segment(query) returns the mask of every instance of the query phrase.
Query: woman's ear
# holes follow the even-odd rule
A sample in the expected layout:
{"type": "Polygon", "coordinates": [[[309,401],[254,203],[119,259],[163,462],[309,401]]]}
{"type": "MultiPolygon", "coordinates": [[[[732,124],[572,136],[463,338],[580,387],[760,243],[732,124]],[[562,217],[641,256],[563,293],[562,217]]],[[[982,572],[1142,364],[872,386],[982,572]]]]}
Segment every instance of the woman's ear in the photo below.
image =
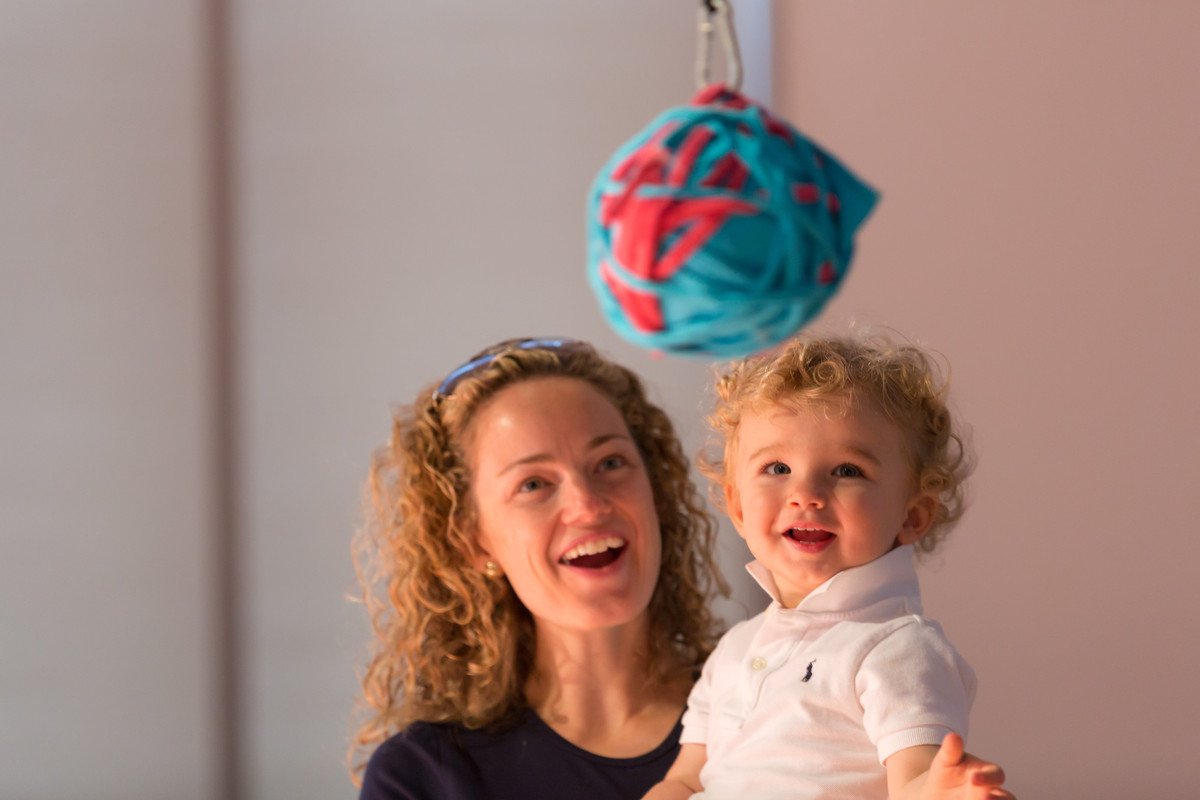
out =
{"type": "Polygon", "coordinates": [[[464,521],[465,528],[462,533],[468,534],[465,549],[468,563],[477,570],[483,570],[489,561],[495,561],[487,536],[479,527],[473,515],[469,521],[464,521]]]}
{"type": "Polygon", "coordinates": [[[469,560],[474,569],[481,573],[488,579],[495,579],[504,575],[504,570],[498,561],[494,559],[490,552],[481,546],[477,546],[469,560]]]}
{"type": "Polygon", "coordinates": [[[488,552],[480,548],[474,548],[470,561],[471,565],[478,571],[484,571],[489,563],[495,563],[494,560],[488,552]]]}
{"type": "Polygon", "coordinates": [[[473,538],[471,544],[468,559],[470,564],[478,570],[484,571],[488,563],[496,562],[490,550],[487,546],[482,536],[477,533],[473,538]]]}
{"type": "Polygon", "coordinates": [[[926,493],[919,493],[910,500],[906,509],[906,515],[900,531],[897,537],[897,542],[902,545],[913,544],[922,538],[929,530],[933,522],[940,503],[938,499],[934,494],[926,493]]]}

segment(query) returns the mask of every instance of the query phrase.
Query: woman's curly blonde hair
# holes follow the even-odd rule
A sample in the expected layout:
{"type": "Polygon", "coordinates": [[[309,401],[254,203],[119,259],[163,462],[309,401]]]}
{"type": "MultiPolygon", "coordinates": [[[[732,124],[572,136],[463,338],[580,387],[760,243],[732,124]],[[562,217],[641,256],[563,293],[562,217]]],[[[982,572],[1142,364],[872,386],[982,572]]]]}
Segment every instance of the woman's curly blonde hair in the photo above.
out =
{"type": "Polygon", "coordinates": [[[930,355],[913,345],[898,345],[881,336],[851,338],[800,335],[776,350],[735,363],[715,384],[716,404],[707,422],[720,439],[718,455],[704,454],[698,462],[703,473],[714,482],[713,502],[723,505],[723,487],[728,483],[737,427],[745,410],[769,405],[830,400],[839,396],[872,403],[902,432],[912,463],[915,489],[933,494],[939,502],[931,527],[915,546],[924,553],[932,552],[961,516],[965,507],[965,481],[972,468],[964,443],[946,403],[948,385],[930,355]]]}
{"type": "Polygon", "coordinates": [[[473,564],[475,519],[464,439],[479,408],[504,387],[539,376],[575,377],[597,388],[617,406],[646,464],[662,535],[662,560],[659,578],[649,606],[648,681],[666,683],[695,673],[713,648],[720,629],[708,605],[714,593],[729,593],[712,557],[716,524],[689,476],[689,464],[667,415],[647,398],[640,380],[629,370],[603,358],[589,345],[573,342],[560,348],[505,349],[458,380],[445,396],[432,386],[395,415],[390,442],[375,453],[367,485],[367,518],[354,543],[355,566],[374,632],[372,650],[362,682],[361,721],[350,747],[351,774],[357,781],[372,746],[416,721],[455,722],[473,728],[511,723],[526,706],[523,691],[534,660],[534,628],[531,616],[504,579],[487,578],[473,564]]]}

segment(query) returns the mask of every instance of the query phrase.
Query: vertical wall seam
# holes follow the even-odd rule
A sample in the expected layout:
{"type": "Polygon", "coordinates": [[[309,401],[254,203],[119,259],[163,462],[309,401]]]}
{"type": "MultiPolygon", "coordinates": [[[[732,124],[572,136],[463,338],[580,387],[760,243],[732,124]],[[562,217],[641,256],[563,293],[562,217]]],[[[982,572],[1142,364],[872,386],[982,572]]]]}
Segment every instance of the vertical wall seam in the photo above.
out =
{"type": "Polygon", "coordinates": [[[208,171],[210,251],[210,297],[212,432],[212,486],[214,498],[212,541],[215,619],[213,648],[215,733],[212,787],[216,798],[241,800],[243,783],[239,628],[240,596],[237,549],[240,538],[237,391],[237,335],[236,270],[233,191],[236,163],[233,149],[234,121],[231,81],[233,45],[230,0],[207,0],[206,58],[207,68],[208,171]]]}

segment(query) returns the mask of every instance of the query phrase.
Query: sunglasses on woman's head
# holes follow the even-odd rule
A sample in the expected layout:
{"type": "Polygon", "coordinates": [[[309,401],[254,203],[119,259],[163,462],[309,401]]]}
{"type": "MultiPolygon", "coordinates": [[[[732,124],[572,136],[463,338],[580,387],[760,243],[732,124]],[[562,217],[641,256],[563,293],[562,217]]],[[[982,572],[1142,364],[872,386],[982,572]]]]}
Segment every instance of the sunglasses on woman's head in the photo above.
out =
{"type": "Polygon", "coordinates": [[[548,350],[564,352],[574,352],[589,346],[584,342],[566,338],[519,338],[504,341],[487,348],[448,374],[436,390],[435,397],[445,398],[451,395],[459,383],[465,378],[491,363],[504,354],[519,350],[548,350]]]}

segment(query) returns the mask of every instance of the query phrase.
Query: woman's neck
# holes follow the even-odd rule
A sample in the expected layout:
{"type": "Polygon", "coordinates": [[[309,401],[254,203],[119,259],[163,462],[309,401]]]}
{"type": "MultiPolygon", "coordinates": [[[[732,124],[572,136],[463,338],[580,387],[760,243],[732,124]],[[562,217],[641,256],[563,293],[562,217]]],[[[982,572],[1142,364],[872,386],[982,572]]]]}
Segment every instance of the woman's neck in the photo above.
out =
{"type": "Polygon", "coordinates": [[[632,757],[650,751],[666,738],[683,709],[690,683],[686,675],[664,687],[652,679],[648,655],[648,625],[644,618],[628,625],[597,631],[571,631],[538,626],[534,671],[526,685],[526,697],[533,710],[558,734],[585,750],[609,757],[632,757]]]}

